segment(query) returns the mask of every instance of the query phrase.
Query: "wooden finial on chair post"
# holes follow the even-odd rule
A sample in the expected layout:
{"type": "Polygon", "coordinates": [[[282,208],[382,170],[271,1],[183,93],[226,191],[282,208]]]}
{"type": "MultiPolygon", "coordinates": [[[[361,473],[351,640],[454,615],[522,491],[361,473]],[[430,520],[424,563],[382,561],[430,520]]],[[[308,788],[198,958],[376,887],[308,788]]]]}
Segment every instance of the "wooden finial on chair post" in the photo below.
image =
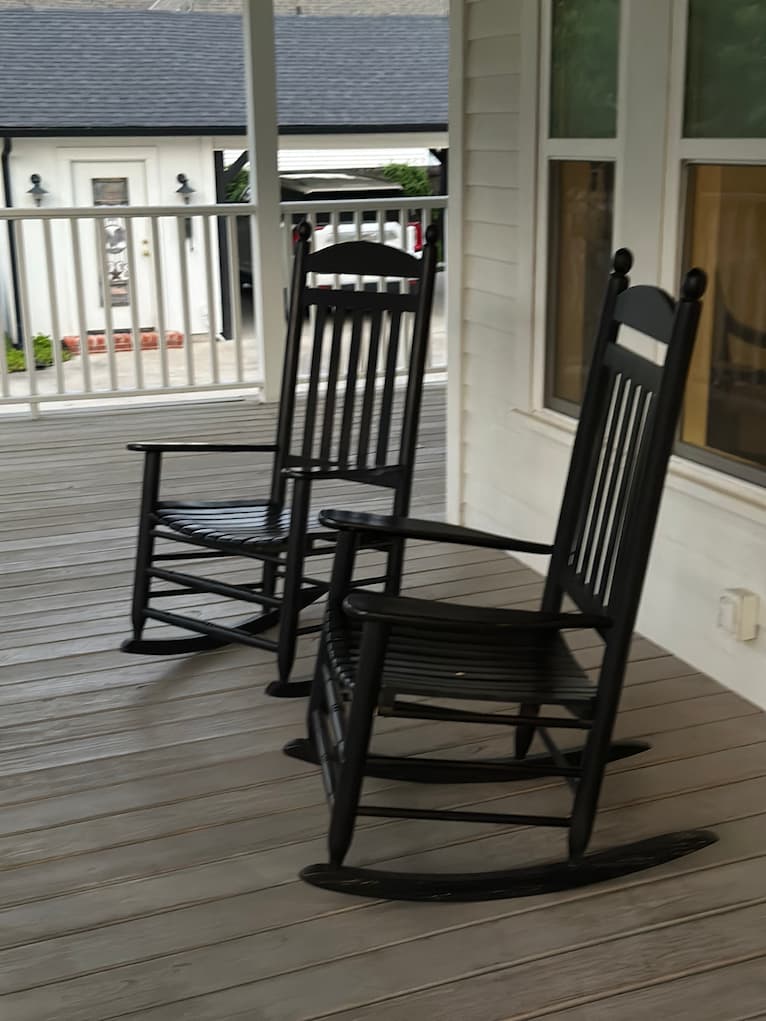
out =
{"type": "Polygon", "coordinates": [[[689,301],[699,301],[704,294],[707,286],[707,275],[704,270],[698,267],[694,267],[688,271],[685,275],[681,289],[682,300],[689,301]]]}
{"type": "Polygon", "coordinates": [[[623,277],[627,276],[631,269],[633,264],[633,256],[629,249],[625,248],[620,248],[614,254],[612,262],[613,275],[623,277]]]}

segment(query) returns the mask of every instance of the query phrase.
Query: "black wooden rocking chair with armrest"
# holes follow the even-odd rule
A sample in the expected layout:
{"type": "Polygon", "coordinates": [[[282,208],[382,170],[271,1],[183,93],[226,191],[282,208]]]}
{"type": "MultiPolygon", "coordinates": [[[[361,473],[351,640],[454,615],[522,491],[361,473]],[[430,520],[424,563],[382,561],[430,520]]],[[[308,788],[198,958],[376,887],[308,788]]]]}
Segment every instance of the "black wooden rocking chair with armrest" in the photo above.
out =
{"type": "MultiPolygon", "coordinates": [[[[305,575],[307,559],[333,551],[335,530],[319,524],[312,502],[312,484],[323,479],[390,489],[394,514],[406,514],[409,508],[436,269],[437,229],[430,226],[420,259],[398,249],[367,241],[350,241],[311,253],[309,223],[300,225],[295,252],[276,438],[275,444],[163,442],[129,444],[145,456],[132,610],[133,637],[122,644],[125,651],[158,655],[200,651],[234,642],[277,652],[279,679],[266,689],[271,695],[308,695],[310,682],[289,682],[298,636],[312,627],[299,628],[299,611],[326,593],[328,582],[305,575]],[[266,452],[273,455],[270,494],[266,500],[238,499],[220,501],[162,500],[159,493],[162,456],[179,452],[266,452]],[[258,614],[234,626],[218,620],[205,620],[157,605],[158,601],[198,591],[258,606],[258,614]],[[183,561],[222,559],[226,567],[234,557],[261,564],[260,576],[246,583],[192,574],[183,561]],[[305,399],[297,399],[302,332],[309,311],[314,320],[308,384],[305,399]],[[195,634],[179,637],[143,636],[147,621],[158,621],[195,634]],[[404,389],[397,388],[397,372],[403,360],[407,367],[404,389]],[[278,624],[276,639],[262,633],[278,624]],[[312,281],[332,281],[331,286],[311,286],[312,281]]],[[[398,573],[398,556],[389,548],[388,565],[398,573]]],[[[376,539],[376,544],[388,549],[392,541],[376,539]]]]}
{"type": "MultiPolygon", "coordinates": [[[[641,742],[611,742],[637,610],[697,326],[705,276],[699,269],[687,273],[678,303],[654,286],[627,287],[631,253],[619,250],[608,286],[553,546],[428,521],[327,510],[319,518],[340,532],[309,710],[309,737],[288,744],[287,754],[320,763],[331,809],[328,864],[309,866],[300,875],[310,883],[333,890],[398,899],[482,899],[528,895],[579,886],[625,874],[669,860],[711,843],[716,837],[704,831],[669,834],[586,856],[606,762],[647,749],[641,742]],[[462,606],[349,589],[357,545],[382,537],[431,540],[551,556],[541,606],[537,611],[462,606]],[[359,815],[562,828],[568,831],[569,860],[474,874],[405,873],[343,866],[359,815]],[[359,803],[363,775],[427,783],[467,783],[561,777],[572,789],[573,803],[565,812],[515,813],[386,806],[380,793],[373,804],[359,803]],[[515,727],[514,757],[482,760],[387,756],[368,753],[375,712],[409,718],[515,727]],[[596,681],[578,664],[563,636],[568,630],[593,629],[603,642],[603,661],[596,681]],[[640,356],[617,341],[623,324],[666,344],[664,367],[640,356]],[[550,733],[556,728],[587,734],[584,748],[559,748],[550,733]],[[459,705],[460,699],[518,707],[511,713],[459,705]],[[527,754],[536,734],[546,751],[527,754]]],[[[543,783],[545,789],[524,793],[522,808],[534,797],[560,804],[563,791],[543,783]]],[[[538,845],[545,859],[549,840],[538,845]]]]}

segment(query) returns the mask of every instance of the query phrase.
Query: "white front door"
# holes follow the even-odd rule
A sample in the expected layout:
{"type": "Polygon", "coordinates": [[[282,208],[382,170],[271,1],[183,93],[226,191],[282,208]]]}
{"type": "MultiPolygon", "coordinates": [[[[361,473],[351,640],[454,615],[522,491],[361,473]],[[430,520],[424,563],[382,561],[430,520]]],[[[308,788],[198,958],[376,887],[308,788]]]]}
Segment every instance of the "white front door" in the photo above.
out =
{"type": "Polygon", "coordinates": [[[128,250],[128,235],[125,218],[119,215],[119,206],[147,204],[146,165],[144,160],[121,160],[83,160],[71,161],[74,201],[75,206],[114,206],[114,215],[103,221],[103,232],[96,221],[85,221],[80,225],[85,310],[88,330],[104,330],[107,322],[105,307],[108,303],[114,329],[153,327],[155,323],[154,294],[152,284],[152,249],[149,219],[133,219],[132,231],[133,243],[132,261],[136,279],[131,279],[131,261],[128,250]]]}

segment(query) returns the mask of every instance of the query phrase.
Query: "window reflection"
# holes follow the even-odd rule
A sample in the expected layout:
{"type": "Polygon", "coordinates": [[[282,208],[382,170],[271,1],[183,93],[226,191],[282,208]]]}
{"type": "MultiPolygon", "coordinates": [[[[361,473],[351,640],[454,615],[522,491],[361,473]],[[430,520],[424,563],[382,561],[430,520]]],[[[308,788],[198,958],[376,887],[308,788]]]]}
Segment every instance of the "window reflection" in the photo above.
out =
{"type": "Polygon", "coordinates": [[[686,262],[705,266],[711,282],[705,303],[686,396],[681,437],[685,442],[755,466],[766,465],[766,166],[698,165],[689,168],[686,262]]]}

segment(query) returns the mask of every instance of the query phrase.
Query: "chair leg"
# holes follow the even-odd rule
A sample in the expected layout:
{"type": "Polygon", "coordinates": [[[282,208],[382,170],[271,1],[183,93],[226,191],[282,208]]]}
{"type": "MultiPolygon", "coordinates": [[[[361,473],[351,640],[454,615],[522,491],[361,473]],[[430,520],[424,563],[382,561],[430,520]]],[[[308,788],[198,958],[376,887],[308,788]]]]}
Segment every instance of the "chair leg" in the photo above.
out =
{"type": "Polygon", "coordinates": [[[134,641],[140,641],[146,621],[145,610],[149,599],[151,580],[147,574],[151,565],[154,548],[154,538],[152,534],[152,517],[157,501],[160,478],[160,453],[152,451],[145,455],[144,470],[133,591],[131,617],[134,641]]]}
{"type": "MultiPolygon", "coordinates": [[[[515,759],[520,760],[525,759],[534,738],[537,728],[532,724],[522,724],[516,728],[515,739],[515,759]]],[[[520,706],[520,714],[526,716],[538,716],[541,706],[538,704],[525,703],[520,706]]]]}
{"type": "Polygon", "coordinates": [[[270,596],[274,595],[276,588],[278,565],[276,562],[268,561],[264,561],[262,571],[262,590],[265,595],[270,596]]]}
{"type": "Polygon", "coordinates": [[[304,697],[310,694],[312,681],[289,681],[294,663],[297,647],[297,630],[301,604],[300,599],[302,567],[302,555],[300,573],[294,574],[295,565],[291,562],[288,554],[288,566],[279,625],[277,660],[279,679],[266,686],[266,693],[273,697],[304,697]]]}
{"type": "Polygon", "coordinates": [[[294,483],[290,533],[286,555],[283,600],[280,616],[277,654],[279,679],[266,687],[266,694],[276,697],[298,697],[308,695],[311,689],[311,682],[288,683],[296,655],[298,620],[302,606],[301,599],[305,553],[305,535],[308,521],[310,488],[308,480],[298,479],[294,483]]]}
{"type": "Polygon", "coordinates": [[[609,761],[610,739],[612,727],[612,719],[606,720],[602,718],[595,721],[583,751],[582,762],[582,772],[575,795],[569,832],[569,853],[571,861],[576,862],[580,860],[587,850],[596,816],[598,802],[605,769],[609,761]]]}
{"type": "Polygon", "coordinates": [[[289,757],[315,764],[319,764],[319,754],[313,737],[312,722],[314,712],[325,710],[325,698],[323,672],[323,645],[320,640],[311,687],[310,698],[306,716],[306,737],[293,739],[285,744],[282,751],[289,757]]]}
{"type": "MultiPolygon", "coordinates": [[[[307,719],[307,738],[300,738],[292,740],[285,745],[283,750],[286,755],[307,762],[318,764],[319,760],[318,753],[312,738],[312,712],[323,705],[325,696],[323,675],[325,642],[324,635],[320,639],[313,679],[310,692],[311,696],[307,719]]],[[[328,598],[328,616],[334,609],[337,613],[349,588],[353,573],[357,544],[356,535],[351,532],[343,532],[338,535],[328,598]]]]}
{"type": "Polygon", "coordinates": [[[387,559],[385,589],[386,594],[391,595],[399,595],[401,586],[401,580],[403,571],[405,548],[404,540],[394,538],[387,559]]]}
{"type": "Polygon", "coordinates": [[[344,755],[339,770],[333,805],[328,841],[330,861],[334,868],[342,864],[352,839],[376,708],[379,695],[388,629],[386,625],[375,622],[364,626],[358,666],[344,743],[344,755]]]}

